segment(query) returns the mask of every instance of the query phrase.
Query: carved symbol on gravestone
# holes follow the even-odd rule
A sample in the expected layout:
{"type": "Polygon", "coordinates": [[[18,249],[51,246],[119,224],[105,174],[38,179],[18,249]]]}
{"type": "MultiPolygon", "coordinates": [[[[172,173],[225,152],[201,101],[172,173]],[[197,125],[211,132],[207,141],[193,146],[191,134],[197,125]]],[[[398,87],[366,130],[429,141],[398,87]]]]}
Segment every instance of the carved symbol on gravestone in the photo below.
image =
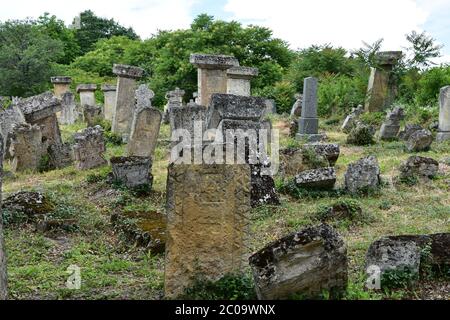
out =
{"type": "Polygon", "coordinates": [[[77,290],[81,289],[81,268],[76,265],[70,265],[65,272],[69,274],[69,276],[66,282],[66,287],[71,290],[77,290]]]}

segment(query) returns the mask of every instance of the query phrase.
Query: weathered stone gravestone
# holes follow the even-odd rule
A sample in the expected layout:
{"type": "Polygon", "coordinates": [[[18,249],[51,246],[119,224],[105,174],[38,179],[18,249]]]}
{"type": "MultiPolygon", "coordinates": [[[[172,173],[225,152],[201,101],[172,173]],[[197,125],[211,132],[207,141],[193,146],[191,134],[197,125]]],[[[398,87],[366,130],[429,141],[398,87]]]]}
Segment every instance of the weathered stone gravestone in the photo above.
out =
{"type": "Polygon", "coordinates": [[[392,76],[392,71],[397,62],[402,58],[402,51],[389,51],[387,52],[379,52],[377,55],[377,60],[378,68],[371,68],[371,74],[369,80],[366,102],[365,109],[369,112],[378,112],[390,107],[394,101],[397,93],[397,88],[392,76]]]}
{"type": "Polygon", "coordinates": [[[205,130],[206,123],[205,123],[207,108],[204,106],[199,105],[191,101],[184,107],[176,107],[170,108],[169,115],[169,119],[170,127],[172,132],[178,129],[183,129],[188,130],[192,139],[194,139],[195,124],[202,123],[202,135],[205,130]]]}
{"type": "Polygon", "coordinates": [[[14,104],[10,104],[6,109],[0,108],[0,132],[3,138],[3,149],[4,147],[3,157],[10,158],[9,149],[14,125],[18,124],[22,124],[26,122],[23,114],[19,107],[14,104]]]}
{"type": "Polygon", "coordinates": [[[334,166],[336,163],[340,155],[340,146],[337,144],[329,144],[315,143],[313,144],[305,144],[303,145],[303,149],[309,150],[313,152],[316,155],[323,157],[327,160],[328,160],[330,166],[334,166]]]}
{"type": "Polygon", "coordinates": [[[300,94],[296,94],[295,96],[295,100],[296,100],[291,110],[290,117],[295,119],[299,119],[297,118],[301,117],[302,107],[302,95],[300,94]]]}
{"type": "Polygon", "coordinates": [[[245,96],[251,96],[251,79],[258,75],[258,68],[245,67],[237,66],[238,67],[233,67],[227,70],[227,74],[228,78],[227,83],[227,93],[230,94],[245,96]]]}
{"type": "Polygon", "coordinates": [[[348,274],[347,249],[343,240],[336,231],[326,224],[314,227],[310,227],[287,236],[270,244],[250,257],[249,261],[254,275],[257,295],[260,300],[270,300],[291,299],[296,295],[308,298],[317,298],[325,291],[329,292],[331,298],[340,298],[347,289],[348,274]]]}
{"type": "Polygon", "coordinates": [[[61,144],[62,142],[58,121],[57,120],[56,113],[62,110],[61,100],[57,98],[50,92],[47,92],[42,94],[25,99],[21,99],[17,104],[23,113],[26,121],[33,125],[35,124],[41,127],[42,133],[42,141],[46,149],[48,146],[56,144],[61,144]]]}
{"type": "Polygon", "coordinates": [[[144,72],[142,68],[132,66],[115,64],[113,67],[113,73],[118,76],[117,85],[117,92],[116,97],[115,110],[113,114],[112,131],[113,132],[121,135],[124,141],[127,142],[131,131],[131,127],[134,115],[135,101],[136,80],[142,77],[144,72]]]}
{"type": "Polygon", "coordinates": [[[167,231],[165,277],[165,297],[170,298],[175,298],[183,293],[185,289],[191,286],[196,276],[209,280],[215,281],[230,273],[240,273],[245,268],[248,256],[247,241],[249,223],[248,218],[250,207],[250,169],[248,165],[179,165],[171,164],[168,170],[167,193],[167,231]]]}
{"type": "Polygon", "coordinates": [[[127,149],[128,156],[152,157],[157,144],[158,137],[162,118],[161,112],[151,106],[151,101],[155,94],[145,85],[141,85],[136,91],[136,104],[130,137],[127,149]]]}
{"type": "Polygon", "coordinates": [[[414,132],[418,131],[423,130],[423,127],[417,124],[406,124],[404,130],[401,131],[398,136],[401,140],[407,141],[414,132]]]}
{"type": "Polygon", "coordinates": [[[220,55],[196,54],[191,54],[190,59],[190,63],[194,64],[198,69],[198,88],[199,104],[208,107],[213,93],[227,93],[227,84],[228,80],[227,73],[228,69],[239,66],[239,61],[235,58],[230,56],[220,55]]]}
{"type": "Polygon", "coordinates": [[[403,120],[405,116],[403,108],[399,107],[395,107],[392,111],[387,114],[385,122],[382,125],[380,131],[380,139],[383,140],[389,140],[396,139],[400,129],[400,121],[403,120]]]}
{"type": "Polygon", "coordinates": [[[104,84],[100,87],[104,94],[104,106],[103,110],[104,118],[107,120],[112,122],[115,109],[116,97],[116,85],[115,85],[104,84]]]}
{"type": "Polygon", "coordinates": [[[298,187],[306,189],[315,189],[324,190],[333,189],[336,181],[336,173],[334,167],[325,167],[327,168],[322,168],[304,171],[298,174],[295,178],[295,183],[298,187]]]}
{"type": "Polygon", "coordinates": [[[445,140],[450,140],[450,85],[445,87],[441,88],[440,92],[439,101],[440,105],[439,120],[439,127],[437,137],[436,137],[438,142],[447,141],[445,140]]]}
{"type": "Polygon", "coordinates": [[[41,129],[38,125],[22,124],[14,125],[12,136],[10,151],[12,158],[12,162],[11,164],[13,173],[26,170],[31,170],[33,171],[38,169],[41,159],[47,147],[43,143],[43,138],[41,129]]]}
{"type": "Polygon", "coordinates": [[[112,168],[113,177],[115,181],[119,182],[129,188],[133,188],[138,187],[147,186],[151,188],[153,180],[153,176],[151,174],[151,169],[152,163],[150,157],[136,157],[114,157],[110,160],[112,168]]]}
{"type": "Polygon", "coordinates": [[[431,158],[422,157],[418,156],[411,156],[401,165],[399,170],[400,172],[399,179],[406,182],[411,181],[422,178],[429,179],[433,178],[437,175],[439,167],[439,163],[435,160],[431,158]]]}
{"type": "Polygon", "coordinates": [[[348,134],[354,127],[360,115],[364,112],[364,108],[362,105],[358,105],[358,107],[357,108],[353,108],[351,112],[346,118],[341,128],[343,132],[348,134]]]}
{"type": "Polygon", "coordinates": [[[72,81],[73,80],[69,77],[65,76],[58,76],[54,77],[51,77],[51,82],[53,85],[53,92],[56,97],[63,100],[62,107],[62,111],[56,113],[58,121],[62,124],[66,124],[67,122],[66,118],[63,116],[66,112],[65,109],[74,106],[74,102],[73,100],[73,104],[67,104],[64,102],[70,102],[63,99],[66,93],[70,93],[70,85],[72,81]]]}
{"type": "Polygon", "coordinates": [[[167,92],[165,96],[167,100],[167,102],[164,108],[164,113],[163,120],[165,124],[169,124],[170,120],[170,114],[172,109],[175,108],[179,108],[183,107],[183,98],[185,94],[185,91],[178,88],[175,89],[175,90],[167,92]]]}
{"type": "Polygon", "coordinates": [[[429,130],[423,129],[424,130],[419,130],[412,133],[406,142],[406,147],[409,152],[416,152],[429,151],[433,142],[433,136],[431,132],[429,130]]]}
{"type": "MultiPolygon", "coordinates": [[[[3,216],[0,212],[0,300],[7,300],[7,267],[6,260],[5,247],[3,227],[3,216]]],[[[3,153],[4,151],[3,138],[0,133],[0,207],[2,203],[1,189],[2,190],[3,166],[3,160],[4,156],[3,153]]]]}
{"type": "MultiPolygon", "coordinates": [[[[62,100],[62,110],[59,114],[58,120],[60,124],[72,124],[77,120],[78,116],[77,108],[75,100],[75,96],[73,93],[69,92],[64,92],[61,98],[62,100]]],[[[58,117],[58,112],[57,115],[58,117]]]]}
{"type": "Polygon", "coordinates": [[[101,166],[106,164],[108,162],[104,159],[103,155],[106,150],[105,143],[103,135],[103,130],[100,126],[90,127],[85,129],[81,132],[74,134],[75,145],[73,146],[75,165],[76,168],[80,170],[86,170],[101,166]]]}
{"type": "Polygon", "coordinates": [[[96,123],[103,118],[102,115],[102,110],[100,106],[98,106],[84,105],[83,110],[83,117],[88,127],[91,127],[95,125],[95,123],[96,123]]]}
{"type": "Polygon", "coordinates": [[[375,189],[379,187],[381,183],[380,170],[376,156],[369,156],[364,158],[363,158],[354,163],[349,164],[348,168],[345,174],[345,188],[351,193],[364,193],[375,189]]]}
{"type": "Polygon", "coordinates": [[[303,102],[301,119],[300,117],[299,122],[299,131],[296,137],[301,140],[306,140],[310,142],[317,142],[323,139],[324,135],[318,133],[319,125],[319,120],[317,114],[317,100],[318,80],[313,77],[309,77],[304,80],[303,102]]]}
{"type": "Polygon", "coordinates": [[[83,109],[85,105],[91,106],[96,106],[96,103],[95,92],[97,89],[97,85],[95,84],[81,84],[77,86],[76,90],[77,92],[80,96],[80,104],[83,109]]]}
{"type": "Polygon", "coordinates": [[[51,167],[57,169],[64,168],[71,165],[73,161],[73,153],[72,146],[68,143],[63,143],[65,144],[57,145],[53,145],[49,146],[47,150],[49,157],[49,163],[51,167]]]}

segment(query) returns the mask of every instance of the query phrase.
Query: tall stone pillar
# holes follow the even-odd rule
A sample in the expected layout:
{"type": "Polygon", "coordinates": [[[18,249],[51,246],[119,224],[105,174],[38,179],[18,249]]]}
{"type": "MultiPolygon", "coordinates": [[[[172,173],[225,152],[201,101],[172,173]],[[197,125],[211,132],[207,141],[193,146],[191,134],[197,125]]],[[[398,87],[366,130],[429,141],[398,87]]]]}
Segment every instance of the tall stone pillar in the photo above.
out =
{"type": "Polygon", "coordinates": [[[78,85],[76,90],[80,95],[80,103],[82,109],[85,105],[93,106],[96,106],[95,92],[97,88],[97,84],[81,84],[79,85],[78,85]]]}
{"type": "Polygon", "coordinates": [[[125,142],[127,142],[131,131],[131,124],[132,124],[135,106],[135,100],[136,80],[143,76],[144,70],[138,67],[132,66],[115,64],[113,67],[113,73],[118,76],[117,85],[117,90],[115,108],[115,112],[113,113],[112,132],[120,134],[125,142]]]}
{"type": "MultiPolygon", "coordinates": [[[[3,230],[3,217],[0,211],[0,300],[7,300],[7,270],[6,261],[5,248],[3,230]]],[[[3,154],[4,152],[3,139],[0,133],[0,207],[2,202],[1,195],[2,186],[3,166],[3,154]]]]}
{"type": "Polygon", "coordinates": [[[239,66],[239,61],[235,58],[230,56],[220,55],[192,54],[190,57],[190,63],[194,64],[198,69],[198,93],[199,99],[198,103],[201,105],[208,106],[210,102],[212,93],[227,93],[227,80],[228,82],[227,70],[233,67],[239,66]]]}
{"type": "Polygon", "coordinates": [[[111,85],[105,84],[101,86],[101,90],[103,91],[104,95],[104,110],[103,108],[104,117],[106,120],[111,121],[113,120],[113,115],[115,110],[116,96],[116,85],[111,85]]]}
{"type": "Polygon", "coordinates": [[[317,113],[317,98],[318,82],[317,78],[312,77],[304,78],[303,99],[303,104],[301,112],[301,117],[299,120],[299,131],[297,135],[297,139],[303,140],[305,139],[309,142],[315,142],[320,141],[324,136],[318,133],[319,121],[317,113]]]}
{"type": "Polygon", "coordinates": [[[365,109],[369,112],[378,112],[390,107],[394,101],[397,93],[397,86],[392,76],[392,71],[397,62],[402,58],[402,51],[389,51],[387,52],[381,52],[377,54],[377,68],[371,68],[371,75],[370,75],[367,93],[365,109]]]}
{"type": "Polygon", "coordinates": [[[245,96],[251,96],[251,80],[253,77],[258,75],[258,68],[244,67],[239,66],[237,67],[233,67],[227,70],[228,81],[227,82],[227,93],[236,95],[245,96]]]}
{"type": "Polygon", "coordinates": [[[439,101],[440,105],[439,122],[439,128],[437,136],[437,141],[442,142],[450,139],[450,85],[445,87],[441,88],[440,92],[439,101]]]}

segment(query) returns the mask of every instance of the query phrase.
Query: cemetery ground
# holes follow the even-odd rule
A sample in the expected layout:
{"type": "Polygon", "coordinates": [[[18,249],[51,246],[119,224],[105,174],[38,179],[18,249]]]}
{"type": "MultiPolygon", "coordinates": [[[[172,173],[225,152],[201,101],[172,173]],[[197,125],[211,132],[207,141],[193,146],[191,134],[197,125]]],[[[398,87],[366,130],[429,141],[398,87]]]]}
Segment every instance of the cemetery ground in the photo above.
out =
{"type": "MultiPolygon", "coordinates": [[[[71,222],[63,227],[43,231],[36,230],[36,224],[6,220],[6,242],[10,295],[10,299],[163,299],[164,255],[137,245],[127,237],[123,224],[143,223],[139,217],[164,215],[165,190],[169,147],[169,127],[163,124],[151,171],[154,177],[152,192],[148,193],[143,190],[129,190],[106,181],[110,166],[84,171],[77,170],[72,166],[64,169],[38,173],[5,174],[3,188],[3,199],[15,191],[41,191],[54,203],[50,215],[52,219],[71,222]],[[82,286],[80,290],[66,289],[67,269],[71,264],[81,267],[82,286]],[[120,228],[111,222],[111,217],[118,214],[123,218],[120,228]]],[[[450,231],[450,143],[433,144],[431,151],[417,154],[440,160],[446,158],[446,165],[441,165],[440,175],[431,181],[410,185],[394,183],[400,164],[410,156],[401,141],[379,142],[366,148],[346,145],[346,135],[339,130],[340,124],[325,120],[320,123],[321,131],[326,131],[330,142],[340,143],[341,154],[336,165],[338,179],[335,192],[287,192],[286,184],[279,176],[275,179],[281,200],[281,206],[264,206],[251,210],[251,252],[260,249],[270,242],[311,224],[317,224],[324,209],[336,203],[345,203],[352,207],[361,207],[362,212],[353,219],[331,221],[345,240],[348,247],[349,265],[349,285],[345,299],[450,299],[450,285],[446,279],[429,279],[412,288],[379,292],[365,290],[364,264],[366,251],[372,242],[384,236],[410,234],[430,234],[450,231]],[[380,164],[384,186],[378,191],[359,196],[351,196],[342,192],[343,176],[348,164],[370,154],[376,155],[380,164]]],[[[299,143],[288,137],[289,119],[278,116],[272,118],[275,128],[280,129],[281,147],[294,146],[299,143]]],[[[106,159],[124,154],[125,145],[115,145],[109,141],[107,146],[106,159]]],[[[65,141],[86,124],[78,124],[60,127],[65,141]]],[[[231,292],[230,297],[246,297],[245,292],[231,292]]],[[[10,172],[9,165],[5,163],[5,171],[10,172]]],[[[222,298],[221,292],[212,297],[222,298]]],[[[251,292],[247,297],[254,298],[251,292]]]]}

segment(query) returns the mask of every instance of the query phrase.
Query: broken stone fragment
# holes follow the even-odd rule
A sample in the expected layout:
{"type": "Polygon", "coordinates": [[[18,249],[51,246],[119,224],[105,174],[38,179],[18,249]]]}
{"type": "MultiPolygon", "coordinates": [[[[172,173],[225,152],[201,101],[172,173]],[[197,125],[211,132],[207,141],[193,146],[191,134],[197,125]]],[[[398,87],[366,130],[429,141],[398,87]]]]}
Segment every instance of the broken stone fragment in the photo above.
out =
{"type": "Polygon", "coordinates": [[[408,151],[412,152],[416,152],[429,151],[433,142],[433,137],[432,133],[428,130],[424,129],[423,130],[419,130],[414,132],[409,138],[406,142],[406,147],[408,151]]]}
{"type": "Polygon", "coordinates": [[[362,192],[364,193],[375,189],[379,187],[381,183],[380,173],[380,169],[377,158],[374,156],[369,156],[359,160],[356,162],[349,165],[347,170],[345,174],[345,188],[351,193],[358,193],[362,192]]]}
{"type": "Polygon", "coordinates": [[[43,194],[39,192],[31,192],[21,191],[13,194],[6,198],[3,202],[3,209],[9,211],[13,213],[21,213],[26,215],[30,217],[37,215],[43,215],[48,213],[54,210],[54,204],[43,194]]]}
{"type": "Polygon", "coordinates": [[[312,189],[320,189],[318,190],[327,189],[333,189],[336,181],[336,173],[334,167],[328,167],[326,168],[322,168],[305,171],[298,174],[295,178],[295,182],[297,186],[301,188],[312,189]]]}
{"type": "Polygon", "coordinates": [[[114,157],[110,159],[112,170],[114,180],[124,185],[129,188],[133,188],[145,186],[151,188],[153,180],[153,176],[151,174],[151,169],[152,163],[149,157],[114,157]]]}
{"type": "Polygon", "coordinates": [[[420,178],[431,179],[437,175],[439,167],[439,163],[435,160],[431,158],[429,158],[418,156],[411,156],[401,165],[399,169],[400,173],[399,177],[400,181],[406,181],[412,179],[420,178]]]}
{"type": "Polygon", "coordinates": [[[343,240],[335,230],[326,224],[307,228],[287,236],[270,244],[250,257],[249,262],[253,272],[258,300],[272,300],[291,299],[296,296],[300,296],[304,298],[316,298],[325,291],[330,293],[330,298],[339,298],[346,290],[348,278],[347,248],[343,240]]]}

